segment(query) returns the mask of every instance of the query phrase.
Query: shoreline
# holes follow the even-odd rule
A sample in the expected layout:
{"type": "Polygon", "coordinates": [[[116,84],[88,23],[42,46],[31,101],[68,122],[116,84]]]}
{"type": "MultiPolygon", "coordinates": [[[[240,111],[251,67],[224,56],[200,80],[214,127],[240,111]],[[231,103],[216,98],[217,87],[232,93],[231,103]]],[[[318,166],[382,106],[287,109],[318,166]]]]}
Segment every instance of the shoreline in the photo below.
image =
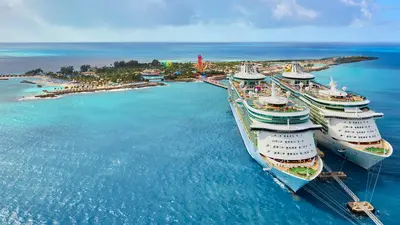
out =
{"type": "Polygon", "coordinates": [[[6,81],[12,79],[24,79],[24,80],[20,82],[30,84],[36,85],[47,86],[52,86],[63,87],[71,85],[73,85],[73,84],[69,82],[63,83],[58,83],[50,81],[51,78],[47,77],[43,75],[34,75],[36,76],[30,75],[26,75],[22,76],[16,75],[7,76],[3,75],[0,75],[0,80],[2,80],[6,81]]]}
{"type": "Polygon", "coordinates": [[[48,92],[44,94],[41,94],[32,96],[24,97],[18,100],[27,100],[48,99],[56,99],[61,97],[65,95],[84,94],[94,93],[101,92],[110,92],[125,91],[137,89],[142,89],[160,86],[166,86],[166,84],[159,82],[161,83],[149,82],[142,82],[140,83],[128,84],[116,86],[108,87],[88,88],[76,90],[65,90],[67,89],[61,90],[48,92]]]}
{"type": "Polygon", "coordinates": [[[293,62],[300,62],[306,65],[312,65],[312,67],[304,67],[304,72],[311,72],[327,70],[333,66],[352,63],[357,63],[357,62],[377,60],[379,59],[378,57],[356,56],[345,56],[341,57],[331,57],[316,59],[309,59],[287,60],[277,60],[265,61],[268,63],[276,63],[280,66],[277,65],[265,67],[260,68],[260,73],[261,73],[267,76],[271,76],[282,72],[284,65],[293,62]],[[314,64],[318,64],[318,66],[314,66],[314,64]]]}
{"type": "Polygon", "coordinates": [[[152,87],[148,87],[132,88],[119,89],[109,90],[103,90],[91,92],[85,92],[73,93],[61,95],[55,96],[57,97],[40,98],[33,95],[24,97],[18,99],[18,101],[26,101],[41,100],[48,99],[46,100],[59,99],[68,96],[76,95],[89,94],[101,93],[108,92],[122,92],[135,90],[139,90],[148,89],[156,87],[156,86],[152,87]]]}
{"type": "MultiPolygon", "coordinates": [[[[113,86],[104,86],[104,82],[101,86],[96,86],[97,82],[90,84],[85,82],[79,83],[67,79],[55,78],[42,74],[38,75],[26,74],[0,74],[0,79],[5,81],[9,79],[25,79],[21,83],[31,84],[43,89],[24,97],[18,100],[49,99],[55,99],[65,95],[87,93],[117,91],[129,90],[148,87],[162,86],[168,83],[180,83],[203,82],[200,73],[193,71],[192,77],[186,75],[182,77],[176,76],[171,79],[166,79],[162,82],[140,82],[120,84],[113,86]],[[46,91],[46,86],[49,87],[46,91]]],[[[277,60],[249,61],[255,64],[259,73],[268,76],[272,76],[283,72],[286,65],[295,61],[302,64],[305,72],[310,72],[326,70],[336,65],[380,59],[376,57],[358,56],[340,56],[338,57],[330,57],[315,59],[299,59],[293,60],[287,59],[277,60]]],[[[213,61],[211,62],[206,62],[209,67],[209,71],[205,71],[206,76],[211,79],[217,80],[221,80],[225,79],[226,75],[234,72],[236,68],[242,61],[232,61],[227,63],[219,61],[213,61]]]]}

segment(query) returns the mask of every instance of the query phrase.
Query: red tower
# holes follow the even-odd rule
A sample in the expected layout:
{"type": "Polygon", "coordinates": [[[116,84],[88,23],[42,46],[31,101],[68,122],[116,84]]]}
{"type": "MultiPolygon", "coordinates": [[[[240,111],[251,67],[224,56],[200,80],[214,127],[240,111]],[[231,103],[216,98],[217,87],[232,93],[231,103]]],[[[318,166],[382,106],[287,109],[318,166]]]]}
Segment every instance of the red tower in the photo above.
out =
{"type": "Polygon", "coordinates": [[[203,57],[200,55],[198,55],[198,58],[197,69],[200,74],[204,72],[204,66],[203,57]]]}

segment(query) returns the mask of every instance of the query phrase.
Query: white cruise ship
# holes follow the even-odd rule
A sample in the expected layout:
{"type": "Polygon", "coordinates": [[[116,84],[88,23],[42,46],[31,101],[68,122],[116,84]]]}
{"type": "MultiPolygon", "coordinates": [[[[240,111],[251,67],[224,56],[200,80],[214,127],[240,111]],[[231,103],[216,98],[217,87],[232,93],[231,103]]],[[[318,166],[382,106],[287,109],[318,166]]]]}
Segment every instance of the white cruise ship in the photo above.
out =
{"type": "Polygon", "coordinates": [[[319,130],[322,126],[313,124],[309,119],[309,110],[304,104],[299,101],[297,103],[290,99],[290,93],[284,96],[277,92],[275,85],[268,86],[265,81],[265,76],[257,73],[252,64],[245,64],[240,67],[240,71],[233,75],[229,76],[228,92],[229,94],[229,103],[248,153],[267,171],[277,178],[295,192],[319,175],[323,167],[323,163],[319,156],[315,145],[314,134],[314,130],[319,130]]]}
{"type": "Polygon", "coordinates": [[[330,150],[337,154],[366,169],[370,168],[382,160],[392,155],[393,150],[392,146],[382,138],[375,122],[375,118],[382,118],[384,114],[371,111],[368,106],[370,101],[364,97],[353,92],[347,91],[345,86],[341,90],[337,88],[337,83],[331,79],[329,86],[322,85],[314,80],[315,76],[310,73],[303,72],[303,69],[299,63],[295,63],[286,66],[285,72],[272,78],[272,81],[277,84],[285,90],[294,92],[292,93],[308,105],[311,111],[311,118],[313,122],[322,125],[321,131],[316,132],[316,136],[318,144],[325,148],[330,150]]]}

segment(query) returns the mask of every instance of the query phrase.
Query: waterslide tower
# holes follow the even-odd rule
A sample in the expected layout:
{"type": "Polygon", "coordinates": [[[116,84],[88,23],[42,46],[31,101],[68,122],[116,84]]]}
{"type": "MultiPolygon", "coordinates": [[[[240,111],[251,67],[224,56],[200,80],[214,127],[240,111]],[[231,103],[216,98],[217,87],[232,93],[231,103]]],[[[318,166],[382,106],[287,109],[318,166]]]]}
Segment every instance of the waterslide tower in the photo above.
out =
{"type": "Polygon", "coordinates": [[[207,67],[205,62],[203,62],[203,57],[200,55],[198,55],[197,70],[202,77],[205,77],[204,71],[206,67],[207,67]]]}

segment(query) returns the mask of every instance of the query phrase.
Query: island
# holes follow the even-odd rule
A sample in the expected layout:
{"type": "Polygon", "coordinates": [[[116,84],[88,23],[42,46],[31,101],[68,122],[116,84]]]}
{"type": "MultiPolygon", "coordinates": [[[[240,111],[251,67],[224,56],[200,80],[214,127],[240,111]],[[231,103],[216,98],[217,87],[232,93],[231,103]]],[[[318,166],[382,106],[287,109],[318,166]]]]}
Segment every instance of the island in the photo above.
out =
{"type": "MultiPolygon", "coordinates": [[[[166,85],[166,82],[193,82],[204,81],[204,76],[215,80],[226,79],[227,74],[234,73],[243,61],[207,61],[203,62],[200,55],[197,62],[161,62],[156,59],[150,62],[140,62],[136,60],[124,61],[116,61],[110,65],[99,67],[86,64],[81,65],[79,69],[75,69],[74,66],[63,66],[57,72],[49,71],[44,71],[40,68],[34,69],[22,74],[12,74],[0,75],[0,79],[19,78],[35,78],[34,81],[28,79],[21,81],[21,83],[36,84],[38,88],[44,88],[44,86],[54,87],[50,90],[46,89],[33,97],[38,98],[53,98],[68,94],[116,90],[123,90],[166,85]]],[[[246,61],[253,63],[256,67],[259,73],[269,76],[281,73],[287,64],[294,62],[299,62],[307,72],[324,70],[336,65],[372,60],[376,60],[379,58],[366,56],[339,56],[316,59],[296,59],[253,61],[246,61]]]]}

